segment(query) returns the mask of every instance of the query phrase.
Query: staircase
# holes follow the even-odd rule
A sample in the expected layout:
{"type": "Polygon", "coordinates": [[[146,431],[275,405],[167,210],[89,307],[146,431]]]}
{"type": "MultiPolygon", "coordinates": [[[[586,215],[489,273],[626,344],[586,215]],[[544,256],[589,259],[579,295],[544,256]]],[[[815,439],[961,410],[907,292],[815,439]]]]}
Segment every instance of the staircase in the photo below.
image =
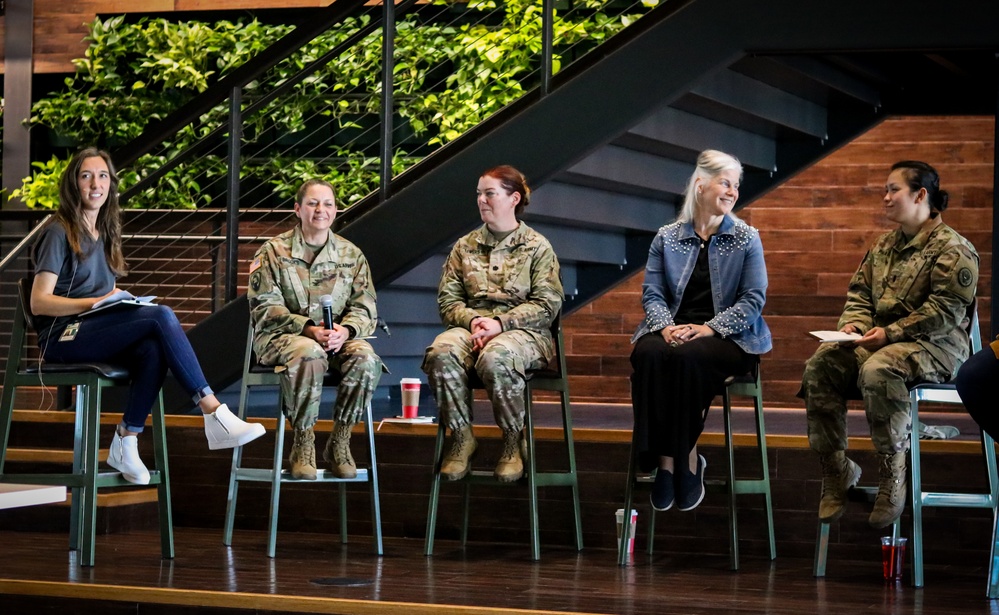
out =
{"type": "Polygon", "coordinates": [[[883,28],[898,19],[897,6],[889,2],[825,2],[700,0],[695,2],[669,2],[608,44],[601,58],[585,68],[575,65],[556,77],[552,94],[505,112],[455,153],[409,181],[404,174],[394,195],[378,207],[347,212],[344,234],[366,249],[379,285],[379,311],[392,327],[392,337],[381,336],[375,346],[393,373],[382,385],[394,385],[398,378],[419,376],[423,349],[441,329],[436,306],[436,290],[443,261],[453,239],[479,224],[472,191],[479,172],[494,164],[509,163],[524,171],[536,190],[523,219],[550,239],[560,259],[569,313],[644,266],[649,244],[657,228],[672,219],[699,150],[719,148],[740,158],[746,169],[739,203],[742,207],[885,118],[897,114],[994,114],[996,71],[992,51],[999,46],[999,10],[975,1],[945,8],[925,1],[910,9],[933,26],[932,41],[906,28],[883,28]],[[385,236],[405,236],[407,241],[386,246],[385,236]]]}
{"type": "MultiPolygon", "coordinates": [[[[58,468],[70,468],[73,464],[74,413],[16,410],[13,417],[10,443],[4,468],[7,473],[35,472],[44,467],[54,471],[58,468]]],[[[155,487],[125,487],[101,490],[97,497],[97,534],[105,534],[157,527],[157,492],[155,487]]],[[[67,493],[65,501],[54,505],[0,510],[0,528],[23,531],[48,532],[65,532],[69,526],[72,495],[67,493]]],[[[119,417],[107,413],[100,420],[108,442],[119,417]]],[[[140,440],[141,455],[147,459],[152,459],[151,443],[140,440]]],[[[102,447],[98,453],[99,464],[107,470],[108,448],[102,447]]]]}
{"type": "MultiPolygon", "coordinates": [[[[556,75],[547,94],[534,90],[395,179],[387,199],[372,195],[340,216],[341,234],[359,245],[369,258],[379,294],[379,309],[393,335],[380,334],[374,345],[393,373],[382,381],[383,392],[404,377],[419,376],[423,349],[441,329],[435,300],[441,264],[453,241],[479,224],[473,188],[481,170],[497,164],[512,164],[525,173],[535,190],[524,220],[548,237],[560,258],[569,313],[644,266],[649,243],[657,228],[672,219],[699,150],[717,148],[741,158],[746,168],[739,205],[743,207],[883,119],[894,114],[995,114],[997,73],[995,52],[999,47],[999,3],[972,0],[893,2],[889,0],[670,0],[556,75]]],[[[219,347],[219,340],[243,338],[247,321],[244,297],[203,320],[190,334],[196,348],[213,349],[209,378],[219,389],[240,377],[242,344],[219,347]]]]}

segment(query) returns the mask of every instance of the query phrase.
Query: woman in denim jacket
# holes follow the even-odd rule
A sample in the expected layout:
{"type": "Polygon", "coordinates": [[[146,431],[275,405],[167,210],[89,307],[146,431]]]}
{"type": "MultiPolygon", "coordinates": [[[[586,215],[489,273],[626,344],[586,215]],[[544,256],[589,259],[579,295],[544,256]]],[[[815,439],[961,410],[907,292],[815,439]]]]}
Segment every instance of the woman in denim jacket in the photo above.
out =
{"type": "Polygon", "coordinates": [[[721,391],[726,377],[747,373],[757,360],[757,356],[771,349],[771,334],[761,315],[766,296],[767,276],[759,232],[731,214],[739,195],[742,167],[737,158],[709,149],[699,155],[696,169],[687,184],[683,207],[676,221],[661,228],[652,242],[645,272],[642,300],[646,317],[632,338],[632,392],[637,446],[642,469],[658,468],[650,500],[656,510],[668,510],[675,501],[682,512],[695,508],[703,500],[705,459],[696,448],[711,400],[721,391]]]}

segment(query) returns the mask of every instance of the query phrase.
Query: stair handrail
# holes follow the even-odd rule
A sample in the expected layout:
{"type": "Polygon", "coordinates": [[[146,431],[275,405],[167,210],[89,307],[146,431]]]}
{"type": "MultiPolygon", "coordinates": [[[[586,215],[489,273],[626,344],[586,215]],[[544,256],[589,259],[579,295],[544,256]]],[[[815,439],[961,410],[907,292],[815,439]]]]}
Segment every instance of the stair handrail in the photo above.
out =
{"type": "Polygon", "coordinates": [[[44,217],[40,223],[34,226],[28,234],[17,243],[0,262],[0,273],[6,271],[12,262],[18,259],[23,255],[24,251],[32,245],[48,221],[54,217],[55,213],[50,213],[44,217]]]}
{"type": "MultiPolygon", "coordinates": [[[[590,66],[600,61],[600,57],[614,52],[645,31],[681,11],[695,0],[663,0],[660,5],[627,27],[628,37],[614,36],[600,44],[601,54],[589,54],[563,67],[555,74],[553,68],[553,37],[555,0],[543,0],[543,17],[541,71],[539,86],[525,92],[516,100],[475,126],[468,129],[459,137],[431,153],[393,179],[393,190],[403,189],[451,158],[458,155],[466,148],[476,143],[480,138],[519,113],[528,106],[550,94],[585,71],[590,66]]],[[[338,215],[334,223],[339,232],[383,202],[386,198],[379,192],[372,192],[338,215]]],[[[532,185],[536,188],[544,184],[551,177],[532,177],[532,185]]]]}
{"type": "MultiPolygon", "coordinates": [[[[203,114],[229,100],[229,121],[216,127],[196,142],[174,155],[162,165],[120,194],[122,203],[149,187],[183,162],[192,158],[205,149],[216,137],[228,132],[228,145],[226,237],[226,264],[223,283],[225,303],[236,298],[239,190],[239,162],[244,115],[261,109],[340,55],[347,51],[380,27],[385,41],[383,77],[383,91],[387,100],[386,108],[382,110],[383,124],[390,122],[391,114],[392,47],[388,39],[393,35],[396,16],[416,5],[418,0],[405,0],[397,6],[392,2],[384,2],[381,17],[359,27],[351,36],[270,91],[246,109],[241,109],[242,88],[322,34],[363,8],[367,0],[341,0],[317,12],[316,16],[287,34],[263,52],[220,79],[205,91],[162,120],[146,128],[141,135],[111,155],[122,168],[132,164],[203,114]]],[[[391,157],[381,163],[390,170],[391,157]]],[[[391,153],[391,143],[382,149],[391,153]]]]}
{"type": "MultiPolygon", "coordinates": [[[[120,168],[125,168],[153,150],[203,114],[229,100],[229,122],[218,125],[194,143],[172,156],[156,169],[120,194],[122,203],[152,186],[169,172],[201,152],[220,136],[227,133],[227,168],[226,263],[223,282],[225,303],[236,298],[239,193],[240,189],[239,170],[243,117],[262,109],[337,57],[346,52],[378,28],[382,28],[383,44],[382,56],[381,163],[381,180],[379,188],[373,195],[376,203],[385,201],[391,194],[393,79],[394,70],[393,47],[395,24],[399,15],[416,5],[418,0],[404,0],[397,5],[393,2],[383,2],[381,17],[359,27],[351,36],[245,108],[241,108],[242,88],[319,36],[363,7],[367,0],[341,0],[317,12],[316,17],[297,27],[261,53],[216,82],[203,92],[163,119],[146,128],[141,135],[112,154],[120,168]]],[[[543,0],[542,96],[547,92],[551,81],[553,61],[554,0],[543,0]]]]}

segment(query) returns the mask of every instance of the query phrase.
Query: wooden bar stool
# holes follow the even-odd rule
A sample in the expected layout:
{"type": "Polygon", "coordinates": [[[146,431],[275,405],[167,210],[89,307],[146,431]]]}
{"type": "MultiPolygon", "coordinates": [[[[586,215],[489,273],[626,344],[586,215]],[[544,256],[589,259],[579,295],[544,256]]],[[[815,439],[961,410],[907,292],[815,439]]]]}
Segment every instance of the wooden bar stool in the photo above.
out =
{"type": "MultiPolygon", "coordinates": [[[[723,392],[723,415],[728,476],[725,480],[706,480],[706,487],[714,487],[713,491],[722,491],[728,495],[729,503],[730,563],[732,570],[738,570],[739,560],[737,505],[737,494],[764,494],[767,522],[770,560],[776,559],[776,553],[772,500],[767,457],[766,434],[762,401],[762,391],[759,364],[758,362],[747,375],[727,378],[723,392]],[[732,406],[731,399],[733,394],[754,399],[756,434],[762,474],[757,478],[736,478],[735,473],[733,438],[731,419],[732,406]]],[[[638,476],[637,447],[633,436],[625,494],[624,511],[627,519],[633,500],[633,488],[635,483],[652,484],[655,475],[638,476]]],[[[656,510],[650,505],[647,553],[652,555],[654,546],[656,510]]],[[[622,540],[619,546],[619,565],[625,566],[628,560],[627,541],[622,540]]]]}
{"type": "MultiPolygon", "coordinates": [[[[107,387],[130,385],[129,371],[121,366],[102,363],[46,363],[29,365],[25,358],[25,346],[28,327],[34,328],[34,320],[30,310],[31,279],[21,279],[18,285],[18,293],[0,408],[0,483],[16,483],[40,485],[60,485],[69,488],[72,494],[70,530],[70,549],[79,551],[79,561],[82,566],[94,566],[98,488],[137,486],[125,480],[118,471],[102,471],[98,470],[99,434],[102,390],[107,387]],[[45,473],[13,474],[4,472],[16,388],[22,386],[76,386],[76,396],[73,467],[71,473],[45,473]]],[[[151,413],[154,454],[154,466],[150,468],[150,485],[156,485],[157,491],[162,557],[168,559],[174,558],[174,550],[171,499],[162,391],[151,413]]]]}
{"type": "MultiPolygon", "coordinates": [[[[282,484],[302,484],[331,483],[337,484],[339,489],[339,507],[340,537],[343,544],[348,543],[347,522],[346,483],[369,483],[373,529],[376,555],[383,555],[378,474],[375,447],[372,408],[368,403],[364,424],[369,453],[369,469],[357,468],[357,477],[348,479],[335,477],[329,470],[319,469],[316,480],[301,480],[293,478],[290,472],[283,469],[285,425],[286,421],[279,408],[272,465],[268,468],[254,468],[242,466],[243,446],[234,450],[229,483],[228,500],[224,528],[223,544],[231,546],[236,509],[239,483],[245,481],[271,483],[271,493],[269,514],[267,554],[271,558],[275,557],[280,494],[282,484]]],[[[277,388],[280,384],[280,375],[273,366],[264,366],[257,363],[252,347],[252,328],[248,331],[238,414],[241,419],[245,418],[251,387],[268,386],[277,388]]],[[[339,385],[340,375],[334,372],[327,372],[323,382],[324,387],[339,385]]]]}
{"type": "MultiPolygon", "coordinates": [[[[514,485],[527,483],[529,495],[531,544],[531,558],[536,561],[540,559],[540,548],[538,506],[538,487],[549,486],[571,487],[574,513],[576,547],[578,551],[583,548],[580,499],[572,430],[572,420],[568,381],[559,316],[555,317],[551,328],[555,345],[556,359],[553,369],[531,370],[527,375],[527,385],[525,389],[525,432],[527,443],[528,457],[525,461],[525,478],[510,484],[514,485]],[[536,467],[535,434],[532,407],[532,394],[534,390],[556,391],[560,394],[563,430],[567,465],[567,470],[539,472],[536,467]]],[[[435,459],[428,510],[425,550],[427,556],[432,555],[434,541],[441,477],[440,470],[443,460],[446,425],[440,421],[435,446],[435,459]]],[[[469,512],[470,488],[472,484],[501,486],[490,471],[473,471],[460,481],[464,488],[463,503],[462,546],[467,543],[469,512]]],[[[470,392],[476,388],[482,388],[482,383],[473,372],[470,376],[470,392]]]]}

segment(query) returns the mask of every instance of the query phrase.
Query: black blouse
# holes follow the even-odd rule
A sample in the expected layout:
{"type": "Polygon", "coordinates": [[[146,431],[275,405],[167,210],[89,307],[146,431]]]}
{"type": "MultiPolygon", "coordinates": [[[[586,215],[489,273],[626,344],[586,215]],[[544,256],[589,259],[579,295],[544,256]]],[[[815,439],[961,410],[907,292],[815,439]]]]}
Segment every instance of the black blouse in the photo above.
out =
{"type": "Polygon", "coordinates": [[[686,286],[680,305],[673,319],[676,324],[703,324],[715,316],[714,307],[711,290],[711,281],[707,246],[710,239],[701,241],[698,257],[690,278],[686,286]]]}

